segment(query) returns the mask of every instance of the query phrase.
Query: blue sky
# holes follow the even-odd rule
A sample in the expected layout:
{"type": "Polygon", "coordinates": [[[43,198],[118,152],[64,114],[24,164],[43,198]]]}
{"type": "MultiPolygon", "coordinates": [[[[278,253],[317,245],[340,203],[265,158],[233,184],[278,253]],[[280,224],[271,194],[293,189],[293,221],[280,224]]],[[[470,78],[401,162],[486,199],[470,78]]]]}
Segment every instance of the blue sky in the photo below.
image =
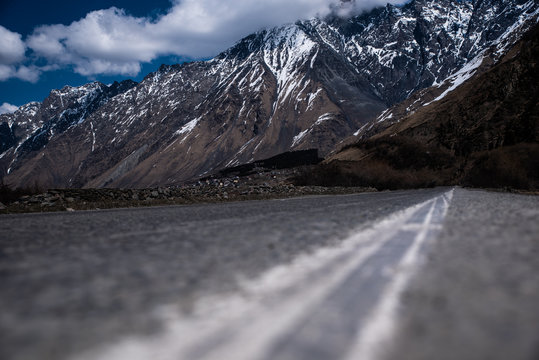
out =
{"type": "MultiPolygon", "coordinates": [[[[243,37],[262,28],[280,25],[301,19],[327,15],[339,5],[342,12],[360,11],[385,4],[388,0],[358,0],[343,7],[339,0],[154,0],[47,0],[0,0],[0,114],[31,101],[42,101],[52,89],[60,88],[66,85],[77,86],[96,80],[106,83],[129,78],[138,81],[164,63],[168,64],[191,60],[211,58],[227,48],[243,37]]],[[[393,3],[402,3],[404,0],[389,0],[393,3]]]]}
{"type": "MultiPolygon", "coordinates": [[[[132,0],[98,0],[86,1],[74,0],[70,1],[60,0],[37,1],[4,0],[0,1],[0,25],[11,31],[21,34],[23,39],[30,35],[38,25],[61,24],[67,25],[82,18],[92,11],[109,8],[113,6],[125,9],[127,13],[137,17],[155,17],[165,13],[170,8],[171,4],[169,0],[136,1],[132,0]]],[[[55,71],[42,73],[37,82],[30,82],[15,78],[0,81],[0,105],[6,103],[19,106],[32,101],[41,101],[49,94],[50,90],[63,87],[64,85],[79,86],[93,80],[97,80],[107,83],[128,78],[139,81],[148,73],[155,70],[161,63],[175,63],[182,60],[176,56],[163,56],[151,62],[143,64],[140,73],[134,76],[124,76],[116,74],[107,76],[105,75],[83,76],[74,72],[69,66],[55,71]]]]}

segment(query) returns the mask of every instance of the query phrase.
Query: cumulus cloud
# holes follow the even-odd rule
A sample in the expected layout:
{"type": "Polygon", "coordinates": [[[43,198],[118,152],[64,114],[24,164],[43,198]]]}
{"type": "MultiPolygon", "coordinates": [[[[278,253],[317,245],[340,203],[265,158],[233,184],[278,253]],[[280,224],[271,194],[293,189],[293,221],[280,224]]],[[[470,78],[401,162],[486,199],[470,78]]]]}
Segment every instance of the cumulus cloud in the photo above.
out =
{"type": "Polygon", "coordinates": [[[14,78],[33,83],[37,82],[42,72],[53,68],[53,66],[39,67],[33,65],[29,66],[21,65],[16,66],[14,65],[6,65],[0,64],[0,81],[4,81],[9,79],[14,78]]]}
{"type": "Polygon", "coordinates": [[[4,65],[17,63],[23,60],[25,55],[26,47],[24,43],[20,34],[11,31],[0,25],[0,64],[4,65]]]}
{"type": "Polygon", "coordinates": [[[51,66],[40,67],[33,65],[24,65],[23,63],[27,60],[25,56],[27,47],[22,40],[22,36],[19,34],[11,31],[0,25],[0,81],[4,81],[11,78],[15,78],[33,83],[37,82],[41,73],[46,70],[51,68],[51,66]]]}
{"type": "MultiPolygon", "coordinates": [[[[302,19],[325,16],[334,13],[344,15],[387,4],[387,0],[242,0],[173,0],[169,12],[157,18],[139,18],[128,15],[124,10],[113,7],[88,13],[85,17],[68,25],[47,25],[36,28],[33,34],[27,38],[26,44],[33,51],[33,55],[46,60],[51,64],[73,67],[74,71],[85,76],[108,74],[137,75],[140,71],[142,63],[151,61],[161,56],[176,56],[195,59],[211,57],[224,50],[241,38],[262,28],[276,26],[302,19]]],[[[401,3],[405,0],[389,0],[393,3],[401,3]]],[[[0,69],[0,80],[3,75],[0,69]]]]}
{"type": "Polygon", "coordinates": [[[339,16],[346,17],[359,14],[360,13],[372,9],[376,7],[383,6],[387,4],[395,4],[393,5],[403,4],[411,0],[387,0],[383,1],[377,0],[341,0],[337,5],[333,6],[333,10],[335,14],[339,16]]]}
{"type": "Polygon", "coordinates": [[[5,102],[1,105],[0,106],[0,115],[3,114],[11,113],[15,112],[18,108],[17,106],[5,102]]]}

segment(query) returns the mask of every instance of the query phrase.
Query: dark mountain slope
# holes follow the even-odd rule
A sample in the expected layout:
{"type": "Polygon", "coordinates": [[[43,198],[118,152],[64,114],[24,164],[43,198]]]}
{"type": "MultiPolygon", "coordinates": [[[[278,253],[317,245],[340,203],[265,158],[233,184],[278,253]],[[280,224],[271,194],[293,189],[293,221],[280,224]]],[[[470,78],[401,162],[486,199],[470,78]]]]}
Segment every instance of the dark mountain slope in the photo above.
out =
{"type": "Polygon", "coordinates": [[[535,26],[491,69],[474,76],[441,99],[418,109],[412,114],[397,121],[374,136],[347,147],[327,160],[320,170],[336,182],[365,183],[382,187],[398,187],[459,184],[479,186],[500,187],[506,186],[525,189],[535,189],[539,188],[539,27],[535,26]]]}

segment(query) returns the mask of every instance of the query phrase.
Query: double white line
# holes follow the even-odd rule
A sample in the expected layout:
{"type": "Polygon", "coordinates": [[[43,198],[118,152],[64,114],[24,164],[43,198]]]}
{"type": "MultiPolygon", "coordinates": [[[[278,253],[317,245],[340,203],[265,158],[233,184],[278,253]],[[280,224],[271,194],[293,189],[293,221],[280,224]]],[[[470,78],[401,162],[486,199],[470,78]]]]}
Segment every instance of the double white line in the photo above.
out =
{"type": "Polygon", "coordinates": [[[452,190],[442,195],[394,214],[379,222],[373,227],[356,232],[335,247],[321,248],[314,253],[301,256],[291,264],[276,267],[254,281],[242,281],[242,291],[234,296],[207,298],[199,302],[193,314],[183,316],[173,307],[159,309],[166,329],[153,337],[128,338],[111,346],[81,354],[76,359],[97,359],[112,360],[121,359],[188,360],[221,359],[250,360],[327,359],[366,360],[379,358],[381,349],[390,341],[396,325],[400,296],[419,265],[422,251],[440,229],[453,194],[452,190]]]}

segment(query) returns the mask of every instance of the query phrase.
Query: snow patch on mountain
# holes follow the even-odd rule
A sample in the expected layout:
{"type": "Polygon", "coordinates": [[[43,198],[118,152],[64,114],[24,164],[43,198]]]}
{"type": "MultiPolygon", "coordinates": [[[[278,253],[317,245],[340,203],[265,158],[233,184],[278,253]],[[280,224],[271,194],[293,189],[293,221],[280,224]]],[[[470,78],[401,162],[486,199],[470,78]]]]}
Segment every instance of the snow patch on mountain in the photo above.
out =
{"type": "MultiPolygon", "coordinates": [[[[483,55],[479,55],[450,77],[443,82],[446,84],[450,84],[450,86],[440,95],[433,100],[424,104],[423,106],[427,106],[434,102],[438,101],[444,98],[447,94],[451,92],[461,85],[475,74],[477,69],[483,61],[484,57],[483,55]]],[[[381,122],[392,118],[392,113],[380,119],[378,122],[381,122]]]]}
{"type": "Polygon", "coordinates": [[[312,128],[307,129],[302,131],[293,138],[292,144],[291,146],[293,147],[299,144],[301,141],[307,134],[311,129],[312,128]]]}
{"type": "Polygon", "coordinates": [[[179,130],[176,132],[176,136],[177,135],[187,134],[194,130],[196,126],[199,122],[201,119],[202,118],[197,118],[190,121],[186,124],[179,130]]]}

